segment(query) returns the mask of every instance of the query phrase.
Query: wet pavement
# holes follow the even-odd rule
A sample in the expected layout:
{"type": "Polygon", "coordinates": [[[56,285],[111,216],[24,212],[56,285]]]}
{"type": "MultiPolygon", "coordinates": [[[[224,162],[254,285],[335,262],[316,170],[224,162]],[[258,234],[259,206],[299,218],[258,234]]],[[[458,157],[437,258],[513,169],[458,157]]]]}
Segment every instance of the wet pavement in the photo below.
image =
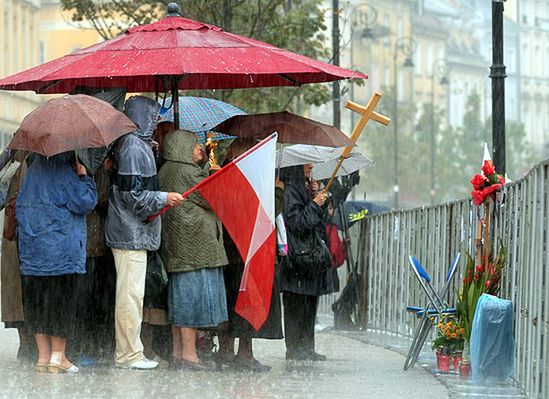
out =
{"type": "Polygon", "coordinates": [[[255,340],[256,356],[260,362],[274,366],[270,373],[254,374],[230,371],[211,372],[174,371],[163,367],[153,371],[120,370],[109,367],[88,368],[75,375],[40,374],[18,365],[15,358],[18,343],[16,331],[0,328],[0,398],[142,398],[304,398],[332,399],[347,398],[407,398],[448,398],[448,389],[421,366],[406,372],[402,370],[403,356],[391,350],[361,342],[356,339],[327,332],[317,334],[317,350],[329,356],[329,360],[308,366],[300,366],[293,370],[286,370],[283,341],[255,340]]]}
{"type": "MultiPolygon", "coordinates": [[[[458,373],[453,370],[449,372],[440,372],[436,366],[436,358],[428,343],[426,343],[414,368],[405,372],[407,373],[417,369],[422,369],[429,373],[448,388],[448,397],[452,399],[457,398],[488,398],[511,399],[523,399],[528,397],[516,383],[511,379],[503,383],[481,384],[473,384],[470,377],[460,377],[458,373]]],[[[366,332],[362,331],[358,332],[337,332],[342,336],[355,339],[368,344],[372,344],[389,349],[404,356],[407,354],[410,344],[410,340],[405,338],[378,331],[369,330],[366,332]]],[[[401,358],[401,368],[404,363],[404,357],[401,358]]]]}

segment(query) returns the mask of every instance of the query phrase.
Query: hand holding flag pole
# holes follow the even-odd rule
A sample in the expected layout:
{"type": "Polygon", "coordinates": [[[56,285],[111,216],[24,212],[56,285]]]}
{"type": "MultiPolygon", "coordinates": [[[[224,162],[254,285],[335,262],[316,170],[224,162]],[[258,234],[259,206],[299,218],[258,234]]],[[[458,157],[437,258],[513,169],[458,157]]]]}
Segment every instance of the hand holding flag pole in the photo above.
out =
{"type": "Polygon", "coordinates": [[[347,102],[346,107],[352,111],[360,114],[361,116],[353,130],[351,137],[351,144],[344,149],[334,170],[328,182],[322,192],[326,194],[334,180],[342,164],[348,157],[369,120],[373,120],[386,126],[392,121],[387,117],[375,111],[375,109],[382,95],[378,92],[374,92],[366,107],[362,106],[351,101],[347,102]]]}

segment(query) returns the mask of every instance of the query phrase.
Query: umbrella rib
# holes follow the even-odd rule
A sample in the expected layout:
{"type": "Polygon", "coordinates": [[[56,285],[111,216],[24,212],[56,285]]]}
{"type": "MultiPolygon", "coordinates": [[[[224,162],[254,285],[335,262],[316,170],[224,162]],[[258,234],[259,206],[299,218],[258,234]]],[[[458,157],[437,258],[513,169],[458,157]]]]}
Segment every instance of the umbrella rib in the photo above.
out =
{"type": "Polygon", "coordinates": [[[37,90],[36,91],[37,94],[42,94],[54,87],[63,81],[64,80],[56,80],[48,83],[41,87],[37,90]]]}
{"type": "Polygon", "coordinates": [[[278,74],[278,76],[288,81],[294,85],[295,86],[301,86],[301,83],[297,80],[292,78],[285,74],[278,74]]]}

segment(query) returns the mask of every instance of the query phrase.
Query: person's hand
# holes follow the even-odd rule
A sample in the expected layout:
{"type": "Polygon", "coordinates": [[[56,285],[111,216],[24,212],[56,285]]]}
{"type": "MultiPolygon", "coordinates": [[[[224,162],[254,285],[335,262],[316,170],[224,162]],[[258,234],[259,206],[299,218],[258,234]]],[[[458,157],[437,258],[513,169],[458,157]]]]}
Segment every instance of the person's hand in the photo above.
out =
{"type": "Polygon", "coordinates": [[[105,172],[109,173],[112,171],[114,164],[114,162],[112,158],[111,157],[107,157],[103,162],[103,168],[105,172]]]}
{"type": "Polygon", "coordinates": [[[279,188],[284,189],[284,184],[277,175],[275,182],[275,187],[279,188]]]}
{"type": "Polygon", "coordinates": [[[174,207],[181,205],[181,204],[184,200],[184,198],[181,194],[174,192],[169,192],[167,197],[168,203],[169,206],[174,207]]]}
{"type": "Polygon", "coordinates": [[[311,189],[315,194],[320,188],[320,183],[316,180],[311,180],[310,186],[311,184],[311,189]]]}
{"type": "Polygon", "coordinates": [[[315,196],[313,200],[317,205],[322,206],[323,206],[326,201],[328,197],[328,195],[324,193],[321,192],[315,196]]]}
{"type": "Polygon", "coordinates": [[[75,171],[78,176],[86,176],[87,174],[86,168],[80,163],[79,163],[77,159],[75,166],[75,171]]]}
{"type": "Polygon", "coordinates": [[[211,171],[209,172],[214,172],[220,170],[221,168],[221,166],[216,164],[217,165],[211,165],[209,169],[211,171]]]}

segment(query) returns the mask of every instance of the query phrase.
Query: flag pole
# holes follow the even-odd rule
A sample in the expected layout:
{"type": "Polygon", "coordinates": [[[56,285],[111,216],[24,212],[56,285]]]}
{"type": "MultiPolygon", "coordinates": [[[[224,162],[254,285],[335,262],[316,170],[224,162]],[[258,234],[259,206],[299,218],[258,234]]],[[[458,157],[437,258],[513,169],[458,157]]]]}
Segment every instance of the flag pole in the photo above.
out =
{"type": "Polygon", "coordinates": [[[382,95],[378,92],[374,92],[366,107],[362,106],[351,101],[347,102],[346,107],[352,111],[360,114],[361,116],[357,124],[354,128],[350,138],[351,142],[349,146],[345,147],[329,180],[322,192],[326,194],[335,179],[342,164],[349,156],[368,121],[373,120],[386,126],[392,121],[387,117],[375,111],[375,109],[382,95]]]}

